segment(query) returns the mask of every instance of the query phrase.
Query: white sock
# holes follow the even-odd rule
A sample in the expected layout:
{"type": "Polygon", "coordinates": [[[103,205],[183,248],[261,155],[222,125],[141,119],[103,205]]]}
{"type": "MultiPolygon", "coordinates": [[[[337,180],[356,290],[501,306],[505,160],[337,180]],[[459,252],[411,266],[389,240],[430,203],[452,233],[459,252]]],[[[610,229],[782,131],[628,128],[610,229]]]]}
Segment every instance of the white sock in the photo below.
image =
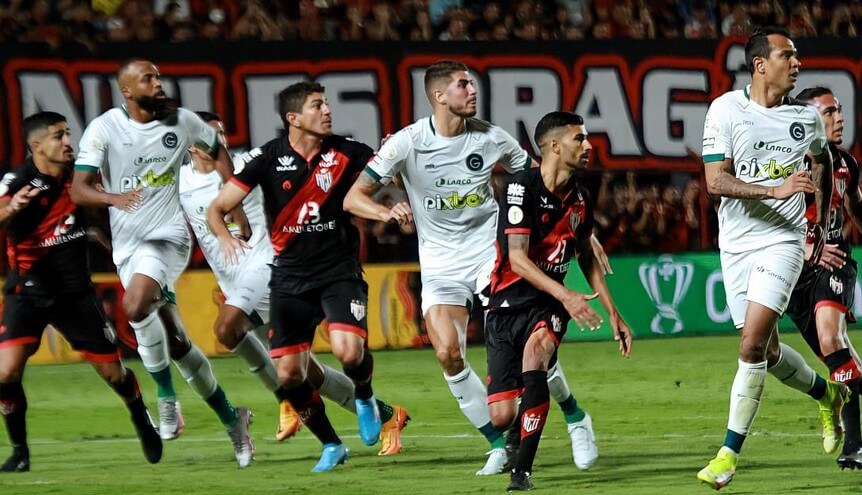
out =
{"type": "Polygon", "coordinates": [[[212,396],[215,392],[218,385],[212,371],[211,365],[206,357],[197,346],[193,345],[191,349],[185,356],[178,360],[174,361],[181,374],[197,394],[205,400],[212,396]]]}
{"type": "Polygon", "coordinates": [[[448,384],[451,392],[459,404],[461,411],[478,430],[490,423],[490,415],[487,403],[487,390],[481,379],[477,376],[468,363],[465,362],[465,369],[454,376],[447,376],[444,372],[444,377],[448,384]]]}
{"type": "Polygon", "coordinates": [[[764,387],[767,370],[767,365],[766,361],[758,363],[747,363],[740,360],[738,366],[738,370],[735,376],[731,390],[730,399],[730,406],[727,429],[742,435],[747,435],[756,415],[764,387]]]}
{"type": "Polygon", "coordinates": [[[270,324],[265,324],[259,326],[252,330],[252,332],[263,345],[267,351],[270,349],[269,340],[269,334],[270,324]]]}
{"type": "Polygon", "coordinates": [[[548,386],[551,397],[558,403],[561,403],[565,401],[572,395],[562,368],[558,360],[551,369],[548,370],[547,379],[548,386]]]}
{"type": "Polygon", "coordinates": [[[242,339],[231,352],[243,358],[247,363],[251,372],[256,375],[267,390],[273,392],[279,388],[279,384],[273,362],[268,353],[266,348],[253,333],[250,332],[245,334],[242,339]]]}
{"type": "Polygon", "coordinates": [[[783,343],[780,343],[780,354],[778,359],[774,365],[768,367],[768,372],[774,376],[786,385],[805,393],[809,392],[815,383],[816,375],[815,371],[807,364],[802,356],[793,348],[783,343]]]}
{"type": "Polygon", "coordinates": [[[320,364],[323,370],[323,380],[318,393],[331,400],[343,408],[355,414],[356,410],[355,401],[355,388],[351,379],[342,372],[324,364],[320,364]]]}
{"type": "Polygon", "coordinates": [[[166,336],[166,331],[157,313],[155,311],[139,322],[129,322],[134,331],[138,345],[137,350],[144,366],[149,373],[155,373],[163,370],[169,366],[169,352],[166,336]]]}

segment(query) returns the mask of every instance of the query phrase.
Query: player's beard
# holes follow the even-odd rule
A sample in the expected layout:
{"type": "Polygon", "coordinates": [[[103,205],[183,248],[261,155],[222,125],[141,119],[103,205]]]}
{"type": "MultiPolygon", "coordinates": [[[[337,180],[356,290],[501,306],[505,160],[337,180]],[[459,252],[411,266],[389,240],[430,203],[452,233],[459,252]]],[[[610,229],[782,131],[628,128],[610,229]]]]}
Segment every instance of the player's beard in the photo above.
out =
{"type": "Polygon", "coordinates": [[[160,98],[152,96],[140,96],[137,100],[138,106],[144,110],[153,114],[156,120],[163,121],[169,124],[175,123],[176,119],[178,103],[173,99],[164,97],[160,98]]]}

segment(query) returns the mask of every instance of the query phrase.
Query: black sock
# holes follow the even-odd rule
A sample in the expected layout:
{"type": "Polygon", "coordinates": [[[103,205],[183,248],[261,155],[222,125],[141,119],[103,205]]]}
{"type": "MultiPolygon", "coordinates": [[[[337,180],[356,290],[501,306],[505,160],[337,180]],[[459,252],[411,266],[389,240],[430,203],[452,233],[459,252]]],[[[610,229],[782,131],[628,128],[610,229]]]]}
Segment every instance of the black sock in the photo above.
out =
{"type": "Polygon", "coordinates": [[[357,366],[353,368],[343,367],[344,373],[354,382],[355,390],[355,397],[358,399],[369,399],[373,394],[371,382],[373,373],[373,358],[369,350],[365,349],[362,362],[357,366]]]}
{"type": "Polygon", "coordinates": [[[521,431],[521,443],[517,460],[515,464],[515,469],[522,472],[532,472],[533,464],[549,409],[550,396],[547,383],[547,371],[527,371],[522,374],[525,389],[521,401],[519,412],[521,431]]]}
{"type": "Polygon", "coordinates": [[[17,452],[28,452],[27,440],[26,421],[27,401],[22,384],[19,381],[14,383],[0,383],[0,413],[3,417],[6,425],[10,443],[17,452]]]}
{"type": "Polygon", "coordinates": [[[507,431],[506,439],[506,443],[505,443],[507,451],[512,450],[516,450],[520,447],[521,437],[521,420],[520,416],[517,416],[514,423],[507,431]]]}
{"type": "Polygon", "coordinates": [[[139,384],[134,373],[131,369],[125,369],[123,379],[121,383],[117,385],[111,385],[115,391],[124,401],[134,418],[141,417],[145,414],[146,408],[141,395],[139,384]]]}
{"type": "Polygon", "coordinates": [[[303,424],[324,444],[342,444],[325,412],[325,407],[317,390],[307,380],[294,389],[286,390],[283,386],[276,390],[276,396],[281,400],[288,400],[296,411],[303,424]]]}

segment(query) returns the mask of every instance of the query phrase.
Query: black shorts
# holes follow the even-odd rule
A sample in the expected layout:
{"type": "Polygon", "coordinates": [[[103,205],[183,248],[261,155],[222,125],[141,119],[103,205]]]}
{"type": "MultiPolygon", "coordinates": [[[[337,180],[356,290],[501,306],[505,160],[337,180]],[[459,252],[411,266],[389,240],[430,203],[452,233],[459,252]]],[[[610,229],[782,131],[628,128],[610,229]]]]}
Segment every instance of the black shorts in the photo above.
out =
{"type": "MultiPolygon", "coordinates": [[[[551,332],[558,348],[566,331],[570,317],[562,307],[539,304],[520,310],[505,310],[489,311],[485,327],[487,359],[488,404],[516,398],[520,395],[523,388],[522,375],[522,365],[524,348],[532,332],[545,330],[551,332]]],[[[550,367],[557,361],[556,349],[550,361],[550,367]]]]}
{"type": "Polygon", "coordinates": [[[272,291],[270,297],[271,304],[270,313],[271,328],[269,333],[270,341],[270,355],[274,358],[309,350],[313,341],[316,328],[325,317],[329,324],[329,331],[337,330],[355,333],[367,339],[367,310],[368,286],[363,279],[347,279],[334,282],[299,294],[291,295],[283,294],[272,291]]]}
{"type": "Polygon", "coordinates": [[[5,295],[3,306],[2,325],[0,325],[0,347],[29,345],[34,343],[38,348],[45,327],[50,324],[60,332],[76,351],[80,352],[88,361],[104,363],[118,361],[119,357],[116,341],[116,334],[105,316],[101,303],[92,290],[79,293],[64,294],[53,297],[42,297],[26,296],[12,293],[5,295]]]}
{"type": "Polygon", "coordinates": [[[855,296],[855,287],[857,276],[857,263],[850,258],[845,266],[830,272],[821,267],[811,270],[804,270],[793,292],[786,312],[802,334],[810,348],[815,352],[817,356],[822,357],[814,316],[817,309],[826,306],[834,307],[845,313],[849,322],[857,321],[852,312],[855,296]]]}

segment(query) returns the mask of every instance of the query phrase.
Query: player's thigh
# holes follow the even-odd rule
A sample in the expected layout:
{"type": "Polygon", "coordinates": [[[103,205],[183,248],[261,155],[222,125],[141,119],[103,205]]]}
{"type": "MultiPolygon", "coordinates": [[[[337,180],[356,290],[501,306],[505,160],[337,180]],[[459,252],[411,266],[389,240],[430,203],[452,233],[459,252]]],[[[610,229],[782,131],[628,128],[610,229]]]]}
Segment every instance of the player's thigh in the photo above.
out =
{"type": "Polygon", "coordinates": [[[225,280],[225,304],[239,308],[253,320],[252,314],[256,312],[260,315],[268,318],[269,296],[269,283],[271,275],[271,268],[266,264],[261,262],[253,263],[249,262],[229,280],[225,280]],[[259,311],[266,310],[265,314],[259,311]]]}
{"type": "Polygon", "coordinates": [[[270,355],[275,359],[286,355],[295,354],[308,351],[313,341],[316,328],[323,318],[323,313],[320,307],[318,292],[314,291],[297,295],[274,293],[270,295],[271,306],[270,311],[270,328],[269,335],[270,355]]]}
{"type": "Polygon", "coordinates": [[[65,296],[57,302],[51,311],[51,322],[66,339],[75,350],[79,352],[90,362],[103,364],[118,363],[119,359],[116,333],[105,315],[101,303],[93,291],[87,291],[82,293],[65,296]]]}
{"type": "MultiPolygon", "coordinates": [[[[499,312],[493,311],[488,313],[485,330],[486,340],[488,403],[492,408],[494,403],[501,402],[513,401],[518,397],[523,386],[521,365],[523,354],[523,346],[527,333],[527,317],[524,313],[514,312],[499,312]]],[[[499,406],[501,414],[508,410],[505,405],[499,406]]]]}
{"type": "Polygon", "coordinates": [[[522,367],[524,371],[547,370],[551,361],[555,359],[557,350],[566,332],[568,320],[568,316],[564,309],[553,305],[549,306],[542,304],[538,304],[529,310],[527,314],[526,329],[529,333],[524,344],[522,367]]]}
{"type": "Polygon", "coordinates": [[[0,323],[0,382],[10,382],[20,380],[27,358],[38,349],[44,329],[48,323],[47,309],[50,302],[15,294],[5,294],[3,304],[2,323],[0,323]]]}
{"type": "Polygon", "coordinates": [[[331,345],[335,354],[342,362],[362,360],[363,350],[367,343],[367,295],[368,291],[366,282],[360,279],[349,279],[335,282],[322,289],[320,300],[321,306],[327,319],[331,345]]]}
{"type": "Polygon", "coordinates": [[[118,269],[118,274],[127,293],[132,292],[134,296],[143,299],[151,300],[157,297],[164,297],[172,301],[174,284],[186,266],[190,255],[190,247],[184,243],[167,240],[141,241],[130,257],[118,269]]]}
{"type": "Polygon", "coordinates": [[[814,305],[813,309],[817,335],[823,355],[827,355],[847,347],[844,337],[848,318],[856,321],[851,309],[855,300],[855,287],[857,275],[857,266],[855,261],[851,259],[842,268],[831,271],[822,270],[813,289],[814,305]]]}

